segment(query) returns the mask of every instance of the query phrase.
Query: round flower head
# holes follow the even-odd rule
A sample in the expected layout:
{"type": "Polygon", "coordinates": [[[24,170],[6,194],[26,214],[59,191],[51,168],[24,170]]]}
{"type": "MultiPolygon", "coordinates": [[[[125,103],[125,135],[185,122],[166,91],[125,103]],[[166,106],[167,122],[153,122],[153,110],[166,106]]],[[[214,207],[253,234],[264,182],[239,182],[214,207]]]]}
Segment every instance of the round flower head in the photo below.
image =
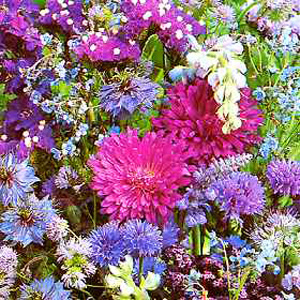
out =
{"type": "Polygon", "coordinates": [[[179,187],[187,185],[191,180],[185,176],[190,174],[184,162],[187,156],[181,143],[173,144],[170,138],[164,138],[158,133],[147,133],[144,137],[140,139],[137,132],[129,130],[127,133],[113,134],[104,140],[103,144],[96,156],[90,159],[89,164],[94,172],[92,188],[98,191],[99,196],[107,196],[102,202],[102,213],[106,213],[111,215],[111,219],[122,220],[137,218],[146,218],[149,222],[166,221],[170,214],[176,203],[181,197],[177,190],[179,187]]]}
{"type": "Polygon", "coordinates": [[[227,134],[222,132],[223,123],[217,115],[218,105],[213,97],[213,91],[206,80],[197,79],[191,84],[187,85],[180,83],[170,89],[168,93],[171,105],[170,109],[163,109],[161,117],[152,120],[154,125],[157,129],[165,130],[166,134],[174,135],[179,139],[185,141],[195,161],[208,163],[214,158],[226,157],[245,152],[246,148],[258,142],[260,139],[256,134],[256,130],[263,120],[258,109],[254,108],[257,102],[251,98],[251,93],[250,89],[245,88],[241,90],[241,97],[239,105],[240,109],[240,117],[243,121],[241,127],[227,134]]]}
{"type": "Polygon", "coordinates": [[[125,246],[124,241],[122,236],[117,222],[111,222],[99,227],[95,230],[93,230],[89,238],[90,243],[92,248],[91,253],[91,258],[94,262],[102,267],[106,267],[109,265],[113,265],[117,266],[120,260],[124,254],[125,246]]]}
{"type": "Polygon", "coordinates": [[[62,299],[66,300],[71,299],[71,293],[67,290],[65,290],[62,283],[58,281],[59,282],[55,282],[54,278],[51,276],[41,280],[36,279],[29,285],[23,285],[21,288],[21,295],[19,299],[22,300],[34,299],[53,300],[62,300],[62,299]]]}
{"type": "Polygon", "coordinates": [[[137,257],[152,256],[157,255],[162,249],[163,245],[163,241],[162,237],[161,232],[157,226],[151,224],[146,221],[143,221],[135,219],[134,220],[130,220],[125,223],[123,231],[123,236],[126,244],[126,248],[130,255],[137,257]]]}
{"type": "Polygon", "coordinates": [[[27,193],[33,191],[31,185],[40,180],[34,174],[34,168],[28,165],[28,160],[24,160],[23,162],[18,162],[17,158],[12,154],[8,154],[8,155],[0,157],[0,199],[4,205],[12,204],[17,205],[19,199],[23,199],[27,193]]]}
{"type": "Polygon", "coordinates": [[[32,242],[37,243],[43,245],[43,236],[46,231],[46,227],[50,220],[55,215],[55,211],[52,207],[51,201],[46,197],[40,200],[33,194],[23,201],[19,203],[17,207],[14,207],[4,212],[2,215],[0,226],[0,231],[6,235],[5,240],[9,240],[22,243],[21,244],[25,247],[32,242]]]}
{"type": "Polygon", "coordinates": [[[268,164],[266,175],[270,182],[272,188],[276,194],[285,195],[289,195],[293,196],[300,195],[300,162],[296,161],[284,160],[274,160],[268,164]]]}
{"type": "Polygon", "coordinates": [[[261,212],[264,207],[265,202],[264,197],[264,190],[257,177],[246,173],[239,172],[235,172],[230,174],[223,179],[221,179],[211,184],[211,185],[208,189],[210,195],[214,194],[213,197],[220,205],[221,209],[225,212],[227,217],[239,218],[242,215],[249,215],[261,212]]]}

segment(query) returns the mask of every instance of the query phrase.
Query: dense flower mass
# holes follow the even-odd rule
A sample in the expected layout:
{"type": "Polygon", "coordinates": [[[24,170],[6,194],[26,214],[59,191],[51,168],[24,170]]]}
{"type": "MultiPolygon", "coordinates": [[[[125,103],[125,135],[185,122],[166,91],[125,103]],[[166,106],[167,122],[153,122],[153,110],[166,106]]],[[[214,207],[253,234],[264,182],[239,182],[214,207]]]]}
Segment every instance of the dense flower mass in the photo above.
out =
{"type": "Polygon", "coordinates": [[[14,154],[9,154],[8,155],[0,157],[0,199],[4,205],[13,204],[17,206],[18,200],[23,200],[28,192],[33,191],[32,184],[33,184],[40,180],[35,175],[33,167],[29,166],[28,161],[29,160],[25,160],[20,163],[14,154]]]}
{"type": "Polygon", "coordinates": [[[274,192],[281,195],[290,195],[295,196],[300,194],[300,164],[298,161],[284,160],[274,160],[270,162],[267,168],[267,177],[269,181],[274,192]]]}
{"type": "Polygon", "coordinates": [[[247,173],[235,172],[230,174],[226,177],[213,183],[208,189],[210,195],[213,194],[212,198],[214,198],[220,205],[221,210],[225,212],[226,216],[234,218],[238,218],[242,215],[249,215],[259,213],[263,210],[265,203],[264,189],[256,176],[251,175],[247,173]]]}
{"type": "Polygon", "coordinates": [[[141,218],[145,217],[149,222],[166,221],[177,200],[181,197],[177,190],[180,186],[188,185],[189,179],[185,176],[190,174],[184,162],[186,154],[181,143],[174,145],[170,138],[164,138],[158,133],[147,133],[144,137],[140,139],[136,131],[128,131],[119,135],[114,134],[105,140],[95,157],[90,159],[89,164],[93,170],[94,174],[92,188],[98,191],[98,196],[106,196],[102,203],[102,213],[106,213],[110,215],[112,219],[122,220],[134,218],[141,218]]]}
{"type": "Polygon", "coordinates": [[[244,152],[246,149],[255,144],[260,140],[256,132],[258,128],[262,123],[261,111],[255,108],[256,101],[250,97],[251,92],[248,88],[242,89],[240,104],[240,117],[243,121],[241,127],[226,135],[222,131],[223,124],[216,114],[218,106],[213,97],[213,91],[206,80],[196,79],[192,84],[188,84],[179,83],[168,91],[171,107],[162,111],[162,115],[158,118],[153,119],[153,123],[156,128],[165,130],[167,135],[171,135],[185,142],[189,149],[194,160],[198,162],[209,162],[214,158],[225,157],[244,152]]]}

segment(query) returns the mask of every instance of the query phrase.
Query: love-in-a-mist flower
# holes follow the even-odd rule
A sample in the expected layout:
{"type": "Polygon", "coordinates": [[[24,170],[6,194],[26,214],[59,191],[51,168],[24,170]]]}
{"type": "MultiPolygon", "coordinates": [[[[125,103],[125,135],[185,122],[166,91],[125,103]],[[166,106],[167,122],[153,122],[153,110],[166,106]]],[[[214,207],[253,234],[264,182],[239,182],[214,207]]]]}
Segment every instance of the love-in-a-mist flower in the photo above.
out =
{"type": "Polygon", "coordinates": [[[129,130],[126,133],[114,134],[104,140],[97,154],[89,160],[89,166],[93,169],[94,175],[91,187],[97,191],[99,196],[106,196],[102,203],[102,212],[110,215],[111,219],[122,220],[137,218],[146,218],[149,222],[166,221],[170,215],[176,203],[181,197],[177,190],[179,187],[187,185],[191,180],[185,175],[189,175],[188,169],[185,163],[186,157],[186,153],[184,147],[181,143],[174,144],[171,138],[165,138],[159,133],[147,133],[143,138],[139,138],[137,131],[129,130]]]}
{"type": "Polygon", "coordinates": [[[29,285],[24,284],[20,287],[21,291],[20,300],[36,299],[51,300],[67,300],[71,299],[71,295],[70,291],[64,289],[63,285],[60,281],[56,281],[52,276],[50,276],[40,280],[36,279],[29,285]]]}
{"type": "Polygon", "coordinates": [[[33,194],[32,194],[26,198],[22,201],[18,203],[18,205],[7,210],[1,215],[0,231],[6,235],[5,240],[11,240],[9,241],[19,242],[25,247],[31,243],[37,243],[41,245],[43,244],[43,236],[46,231],[47,224],[56,213],[52,207],[52,203],[47,196],[40,200],[33,194]]]}
{"type": "Polygon", "coordinates": [[[33,167],[29,166],[29,162],[27,159],[21,162],[17,158],[14,154],[11,153],[4,156],[0,156],[0,199],[4,205],[12,204],[17,205],[18,201],[24,199],[27,193],[33,191],[32,184],[40,180],[35,174],[33,167]]]}
{"type": "Polygon", "coordinates": [[[251,90],[246,88],[241,91],[241,98],[239,103],[240,111],[240,116],[243,121],[239,128],[228,133],[224,133],[222,129],[224,122],[219,119],[216,113],[219,106],[213,97],[213,91],[206,80],[196,79],[193,83],[189,84],[178,83],[168,91],[169,100],[171,105],[170,109],[163,109],[160,117],[152,119],[155,128],[163,130],[167,136],[172,136],[175,142],[182,139],[186,144],[191,155],[196,162],[203,162],[208,163],[214,158],[223,158],[243,152],[254,144],[261,140],[257,133],[258,127],[263,121],[260,110],[254,107],[257,103],[251,96],[251,90]]]}

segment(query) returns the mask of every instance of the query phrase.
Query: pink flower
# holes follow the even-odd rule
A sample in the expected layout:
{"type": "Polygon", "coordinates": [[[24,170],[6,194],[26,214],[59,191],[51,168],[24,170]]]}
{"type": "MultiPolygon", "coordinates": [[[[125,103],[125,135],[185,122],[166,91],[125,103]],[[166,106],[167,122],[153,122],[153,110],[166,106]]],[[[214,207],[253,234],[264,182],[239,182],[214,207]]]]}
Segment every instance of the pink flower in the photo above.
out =
{"type": "Polygon", "coordinates": [[[244,152],[250,146],[260,141],[260,137],[256,133],[258,126],[262,124],[263,120],[261,111],[254,107],[257,103],[251,96],[251,90],[247,88],[241,89],[241,99],[239,103],[240,111],[240,116],[243,122],[241,127],[226,135],[222,131],[223,122],[219,119],[216,113],[219,107],[213,97],[213,91],[206,80],[196,79],[192,84],[188,85],[180,83],[170,89],[168,93],[171,105],[170,109],[163,109],[161,116],[152,120],[155,128],[164,130],[166,136],[170,135],[185,142],[195,163],[208,163],[214,158],[226,157],[244,152]]]}
{"type": "Polygon", "coordinates": [[[189,184],[190,180],[187,175],[191,175],[184,161],[186,160],[186,153],[181,143],[173,144],[171,138],[165,138],[159,133],[147,133],[143,138],[139,138],[136,130],[128,130],[127,133],[116,134],[112,134],[111,137],[105,139],[97,154],[89,160],[89,166],[93,169],[94,175],[91,187],[97,191],[99,196],[106,196],[102,204],[102,208],[101,212],[110,215],[111,219],[121,221],[136,218],[146,218],[150,223],[166,222],[176,203],[182,197],[177,191],[178,188],[189,184]]]}

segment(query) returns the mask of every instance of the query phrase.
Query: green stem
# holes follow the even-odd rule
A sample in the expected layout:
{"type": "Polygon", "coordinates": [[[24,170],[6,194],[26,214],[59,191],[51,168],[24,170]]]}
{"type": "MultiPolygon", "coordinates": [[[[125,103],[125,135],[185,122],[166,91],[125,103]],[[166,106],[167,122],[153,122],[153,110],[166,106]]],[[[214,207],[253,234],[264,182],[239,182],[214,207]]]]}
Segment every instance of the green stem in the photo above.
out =
{"type": "Polygon", "coordinates": [[[274,84],[273,87],[276,87],[286,67],[288,66],[289,62],[289,52],[287,52],[286,56],[284,58],[284,63],[283,67],[281,71],[276,79],[274,84]]]}
{"type": "Polygon", "coordinates": [[[244,9],[239,16],[237,20],[237,21],[239,24],[241,20],[247,13],[247,12],[251,10],[255,5],[259,4],[259,1],[255,1],[257,2],[254,2],[244,9]]]}
{"type": "Polygon", "coordinates": [[[259,73],[254,62],[251,54],[250,45],[251,44],[247,43],[249,56],[250,61],[253,68],[256,74],[259,75],[259,73]]]}
{"type": "Polygon", "coordinates": [[[227,284],[228,288],[229,298],[230,300],[232,299],[231,295],[231,291],[230,276],[229,266],[229,262],[227,254],[225,245],[223,241],[221,240],[220,239],[223,249],[224,253],[224,257],[226,266],[227,284]]]}
{"type": "Polygon", "coordinates": [[[139,259],[139,277],[140,283],[143,275],[143,264],[144,258],[141,256],[139,259]]]}
{"type": "Polygon", "coordinates": [[[198,256],[201,255],[201,236],[200,225],[193,227],[192,231],[193,233],[193,251],[194,255],[198,256]]]}
{"type": "Polygon", "coordinates": [[[94,228],[96,228],[97,224],[97,198],[94,193],[93,198],[93,209],[94,207],[93,214],[93,218],[94,228]]]}

